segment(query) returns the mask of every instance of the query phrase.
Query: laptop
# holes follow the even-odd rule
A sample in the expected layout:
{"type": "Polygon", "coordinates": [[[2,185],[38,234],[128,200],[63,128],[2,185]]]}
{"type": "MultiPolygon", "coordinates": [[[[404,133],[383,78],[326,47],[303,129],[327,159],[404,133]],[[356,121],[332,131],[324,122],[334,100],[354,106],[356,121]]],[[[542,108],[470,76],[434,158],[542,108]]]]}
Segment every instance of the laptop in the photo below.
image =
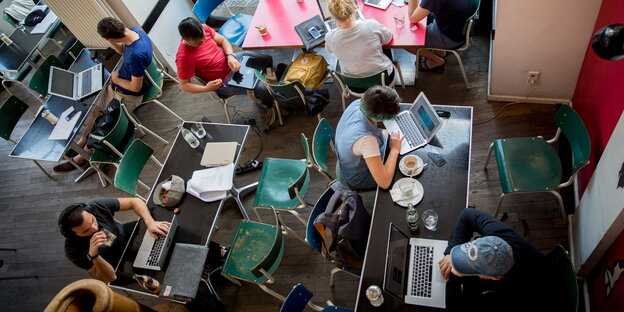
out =
{"type": "Polygon", "coordinates": [[[187,301],[195,298],[197,293],[202,274],[208,253],[208,247],[201,245],[186,244],[180,243],[176,243],[165,275],[160,294],[161,297],[165,297],[177,300],[187,301]]]}
{"type": "MultiPolygon", "coordinates": [[[[328,31],[338,28],[336,23],[333,19],[331,14],[328,8],[328,0],[317,0],[317,3],[320,9],[321,17],[325,24],[327,32],[328,31]]],[[[364,20],[363,15],[359,7],[356,11],[356,20],[364,20]]],[[[356,2],[356,6],[357,8],[357,4],[356,2]]]]}
{"type": "Polygon", "coordinates": [[[441,308],[445,308],[445,302],[446,282],[442,276],[438,263],[444,256],[444,251],[447,246],[447,241],[415,238],[410,238],[390,222],[384,278],[384,290],[408,304],[441,308]]]}
{"type": "Polygon", "coordinates": [[[253,64],[253,60],[248,56],[243,56],[240,62],[241,66],[237,72],[232,72],[224,82],[230,86],[238,87],[253,90],[257,84],[258,80],[255,75],[253,69],[256,67],[249,67],[258,64],[253,64]]]}
{"type": "Polygon", "coordinates": [[[132,267],[143,269],[146,269],[160,271],[164,265],[178,225],[176,216],[175,214],[171,222],[171,226],[166,236],[158,235],[158,239],[154,239],[147,230],[146,230],[140,247],[132,267]]]}
{"type": "Polygon", "coordinates": [[[395,119],[383,121],[384,125],[389,133],[398,132],[401,136],[405,135],[405,139],[402,142],[400,153],[402,155],[412,151],[429,143],[436,133],[442,127],[442,121],[423,92],[421,92],[408,110],[403,111],[396,116],[395,119]]]}
{"type": "Polygon", "coordinates": [[[374,7],[384,10],[386,10],[388,7],[392,2],[392,0],[364,0],[363,3],[364,5],[368,5],[374,7]]]}
{"type": "Polygon", "coordinates": [[[79,73],[76,73],[60,68],[54,66],[50,67],[50,73],[48,87],[48,93],[65,98],[76,100],[79,100],[102,89],[103,83],[103,70],[101,62],[79,73]]]}

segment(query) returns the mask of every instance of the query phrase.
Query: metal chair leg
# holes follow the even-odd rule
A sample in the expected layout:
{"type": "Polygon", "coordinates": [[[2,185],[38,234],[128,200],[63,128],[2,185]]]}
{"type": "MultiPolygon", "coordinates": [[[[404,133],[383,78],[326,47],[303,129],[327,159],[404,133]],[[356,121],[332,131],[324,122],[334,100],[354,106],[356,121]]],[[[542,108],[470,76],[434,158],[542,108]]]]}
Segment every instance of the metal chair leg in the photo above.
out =
{"type": "Polygon", "coordinates": [[[169,112],[172,115],[178,119],[182,122],[184,122],[184,119],[182,118],[166,106],[162,103],[159,101],[154,99],[154,100],[151,101],[155,103],[158,105],[169,112]]]}
{"type": "Polygon", "coordinates": [[[226,116],[226,118],[229,124],[232,124],[232,122],[228,109],[227,104],[229,99],[224,99],[223,102],[224,111],[226,116]]]}
{"type": "Polygon", "coordinates": [[[281,127],[283,125],[283,121],[280,109],[279,107],[279,103],[275,100],[274,101],[274,108],[276,111],[278,118],[278,120],[281,127]]]}
{"type": "Polygon", "coordinates": [[[464,69],[463,63],[460,56],[457,52],[452,50],[447,50],[454,54],[458,61],[463,77],[466,87],[466,89],[469,89],[468,81],[467,76],[464,69]]]}
{"type": "Polygon", "coordinates": [[[488,149],[488,153],[486,159],[484,163],[483,170],[487,170],[487,165],[489,161],[491,154],[492,154],[494,142],[492,142],[489,147],[488,149]]]}
{"type": "Polygon", "coordinates": [[[564,204],[562,198],[560,194],[557,190],[551,190],[553,191],[548,191],[552,194],[557,198],[559,206],[561,211],[562,219],[565,220],[566,218],[566,213],[564,204]]]}
{"type": "Polygon", "coordinates": [[[398,62],[394,62],[395,67],[396,71],[396,73],[398,76],[400,80],[401,84],[403,90],[405,90],[405,85],[401,69],[400,64],[398,62]]]}
{"type": "Polygon", "coordinates": [[[49,178],[55,181],[57,181],[56,178],[52,177],[39,163],[38,161],[34,160],[33,161],[38,168],[49,178]]]}
{"type": "Polygon", "coordinates": [[[266,285],[262,284],[257,284],[262,290],[276,298],[282,301],[285,301],[285,297],[274,291],[268,288],[266,285]]]}
{"type": "MultiPolygon", "coordinates": [[[[244,186],[240,188],[232,187],[231,191],[230,189],[230,194],[237,204],[239,208],[244,219],[249,220],[250,220],[250,218],[246,210],[242,201],[242,197],[244,197],[243,193],[249,191],[255,190],[258,186],[258,182],[254,182],[254,183],[244,186]]],[[[257,212],[256,210],[256,215],[258,215],[257,212]]]]}
{"type": "Polygon", "coordinates": [[[496,218],[498,218],[498,213],[499,215],[500,208],[502,204],[503,197],[504,197],[508,194],[503,194],[505,193],[501,194],[498,201],[496,210],[494,216],[496,218]]]}
{"type": "Polygon", "coordinates": [[[74,181],[76,183],[80,182],[92,174],[96,172],[95,168],[89,167],[81,173],[74,181]]]}

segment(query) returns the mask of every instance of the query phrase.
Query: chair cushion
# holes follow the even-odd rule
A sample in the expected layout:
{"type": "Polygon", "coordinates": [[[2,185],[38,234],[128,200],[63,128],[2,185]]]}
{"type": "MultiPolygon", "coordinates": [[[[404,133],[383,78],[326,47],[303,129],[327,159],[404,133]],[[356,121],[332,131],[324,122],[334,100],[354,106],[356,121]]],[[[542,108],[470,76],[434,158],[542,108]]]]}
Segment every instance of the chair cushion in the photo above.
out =
{"type": "MultiPolygon", "coordinates": [[[[284,209],[292,209],[301,204],[296,197],[291,200],[288,190],[289,186],[295,182],[307,168],[305,161],[287,159],[265,158],[254,201],[254,207],[272,207],[284,209]]],[[[305,197],[307,193],[309,182],[309,175],[308,175],[300,192],[301,196],[305,197]]]]}
{"type": "MultiPolygon", "coordinates": [[[[223,275],[255,283],[264,283],[268,279],[263,275],[257,277],[250,271],[254,266],[261,262],[270,251],[274,243],[276,230],[275,226],[257,222],[243,220],[239,224],[228,255],[222,270],[223,275]]],[[[267,272],[272,275],[275,272],[281,261],[283,254],[283,240],[281,248],[276,261],[267,272]]]]}
{"type": "Polygon", "coordinates": [[[239,46],[241,46],[248,30],[252,19],[252,16],[244,14],[237,14],[224,23],[223,26],[219,29],[218,33],[224,37],[232,44],[239,46]]]}
{"type": "Polygon", "coordinates": [[[544,191],[555,190],[560,183],[562,175],[562,166],[558,156],[554,149],[543,139],[536,137],[529,137],[525,138],[519,138],[499,139],[494,142],[494,146],[501,184],[504,193],[508,193],[522,191],[544,191]]]}

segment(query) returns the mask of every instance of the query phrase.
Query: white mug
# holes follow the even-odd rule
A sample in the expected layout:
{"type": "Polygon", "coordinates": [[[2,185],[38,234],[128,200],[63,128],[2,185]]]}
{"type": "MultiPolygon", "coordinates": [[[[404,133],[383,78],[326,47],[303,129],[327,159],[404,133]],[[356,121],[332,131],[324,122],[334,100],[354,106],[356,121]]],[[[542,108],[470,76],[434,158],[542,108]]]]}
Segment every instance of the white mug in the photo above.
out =
{"type": "Polygon", "coordinates": [[[421,158],[415,155],[405,155],[401,160],[399,164],[399,168],[404,175],[410,176],[415,175],[422,166],[423,162],[421,158]]]}

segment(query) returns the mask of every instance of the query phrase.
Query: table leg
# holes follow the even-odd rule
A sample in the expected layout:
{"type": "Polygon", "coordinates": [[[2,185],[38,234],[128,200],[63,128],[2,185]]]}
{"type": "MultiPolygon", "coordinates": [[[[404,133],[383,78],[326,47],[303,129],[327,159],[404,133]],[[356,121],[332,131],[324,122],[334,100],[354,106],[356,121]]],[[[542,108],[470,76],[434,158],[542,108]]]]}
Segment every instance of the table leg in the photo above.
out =
{"type": "Polygon", "coordinates": [[[254,182],[254,183],[244,186],[240,188],[233,187],[231,188],[229,196],[231,196],[235,200],[241,212],[241,213],[246,220],[250,220],[249,216],[246,210],[242,201],[242,197],[244,197],[244,192],[251,191],[256,189],[258,185],[258,182],[254,182]]]}

